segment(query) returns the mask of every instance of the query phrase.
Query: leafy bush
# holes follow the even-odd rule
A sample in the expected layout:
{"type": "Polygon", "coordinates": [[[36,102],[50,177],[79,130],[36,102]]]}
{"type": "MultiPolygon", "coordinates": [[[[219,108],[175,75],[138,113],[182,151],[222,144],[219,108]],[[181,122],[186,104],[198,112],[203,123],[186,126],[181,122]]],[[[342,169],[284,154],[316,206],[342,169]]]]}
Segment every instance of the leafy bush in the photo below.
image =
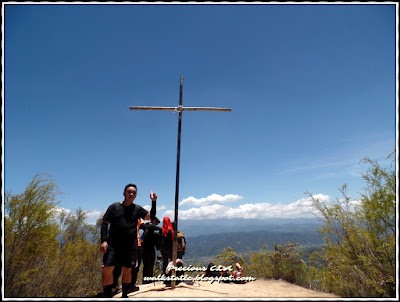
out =
{"type": "Polygon", "coordinates": [[[270,253],[269,258],[271,259],[272,267],[272,272],[273,278],[278,279],[282,279],[291,283],[302,285],[306,283],[307,266],[305,262],[301,258],[298,249],[297,245],[292,243],[288,243],[285,245],[275,245],[275,249],[274,252],[270,253]]]}
{"type": "Polygon", "coordinates": [[[389,167],[382,167],[375,161],[366,159],[362,160],[371,166],[363,177],[366,182],[364,193],[358,203],[352,203],[347,194],[347,185],[343,186],[340,190],[343,196],[343,200],[337,200],[329,205],[311,197],[314,204],[321,214],[325,225],[320,232],[325,235],[326,247],[322,253],[325,265],[322,270],[321,286],[324,290],[333,292],[343,297],[395,297],[396,293],[396,188],[396,178],[393,159],[389,167]]]}
{"type": "Polygon", "coordinates": [[[5,217],[4,242],[5,246],[4,253],[4,273],[5,297],[24,297],[51,296],[51,288],[46,285],[50,279],[53,264],[57,256],[59,244],[57,240],[59,229],[54,218],[54,211],[56,204],[55,199],[59,193],[58,188],[50,177],[45,174],[39,174],[33,178],[23,193],[14,195],[7,193],[5,196],[5,217]]]}
{"type": "Polygon", "coordinates": [[[98,231],[93,227],[85,223],[85,213],[79,208],[74,215],[64,213],[58,216],[55,199],[60,193],[56,184],[47,174],[38,174],[32,180],[22,194],[15,194],[7,193],[5,200],[5,228],[4,232],[5,244],[4,267],[5,297],[87,297],[93,296],[102,291],[101,282],[101,254],[97,243],[92,243],[98,231]],[[57,218],[61,218],[60,223],[57,223],[57,218]]]}
{"type": "Polygon", "coordinates": [[[269,258],[270,252],[266,244],[262,250],[257,252],[254,251],[250,253],[249,261],[244,265],[247,274],[254,277],[259,278],[269,279],[273,278],[273,266],[270,256],[269,258]]]}
{"type": "Polygon", "coordinates": [[[233,247],[227,247],[217,257],[216,264],[221,264],[225,266],[232,265],[234,268],[237,261],[242,265],[245,270],[245,275],[265,279],[281,279],[291,283],[303,286],[307,285],[307,265],[301,258],[299,248],[296,244],[288,243],[284,245],[275,245],[275,251],[269,251],[267,245],[264,246],[263,250],[255,252],[255,251],[250,252],[250,255],[247,262],[245,256],[234,252],[233,247]]]}
{"type": "Polygon", "coordinates": [[[220,264],[224,266],[228,266],[232,265],[233,269],[235,267],[235,263],[240,262],[238,263],[243,263],[244,259],[242,255],[236,253],[232,247],[228,246],[218,255],[216,257],[216,264],[218,265],[220,264]]]}

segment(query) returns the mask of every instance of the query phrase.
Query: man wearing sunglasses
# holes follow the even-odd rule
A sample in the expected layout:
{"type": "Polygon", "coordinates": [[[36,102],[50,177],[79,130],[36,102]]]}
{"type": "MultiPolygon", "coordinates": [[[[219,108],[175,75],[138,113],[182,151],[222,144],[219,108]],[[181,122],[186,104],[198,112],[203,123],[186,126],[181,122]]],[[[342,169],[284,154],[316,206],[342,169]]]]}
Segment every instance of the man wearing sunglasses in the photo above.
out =
{"type": "Polygon", "coordinates": [[[127,184],[124,189],[124,201],[115,203],[109,206],[103,218],[103,222],[101,228],[101,243],[100,250],[103,254],[102,283],[105,297],[112,297],[113,275],[113,270],[116,264],[122,265],[122,298],[127,298],[130,282],[131,284],[131,273],[132,267],[135,267],[138,247],[137,236],[137,224],[139,219],[150,220],[154,219],[156,215],[156,206],[157,194],[152,192],[149,197],[152,201],[152,207],[150,213],[139,205],[133,203],[137,195],[137,186],[134,184],[127,184]]]}

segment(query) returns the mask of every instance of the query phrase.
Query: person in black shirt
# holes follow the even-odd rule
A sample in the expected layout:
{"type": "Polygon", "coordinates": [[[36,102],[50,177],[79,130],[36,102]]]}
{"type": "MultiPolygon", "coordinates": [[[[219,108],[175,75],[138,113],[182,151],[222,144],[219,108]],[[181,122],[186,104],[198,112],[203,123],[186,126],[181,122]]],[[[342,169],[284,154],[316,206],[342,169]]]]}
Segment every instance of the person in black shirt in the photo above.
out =
{"type": "MultiPolygon", "coordinates": [[[[153,269],[156,257],[155,248],[157,241],[157,232],[161,233],[162,229],[157,226],[160,222],[157,217],[149,223],[145,223],[140,226],[143,230],[143,240],[142,244],[143,252],[143,277],[153,277],[153,269]]],[[[144,280],[142,284],[152,283],[152,281],[148,280],[144,280]]]]}
{"type": "MultiPolygon", "coordinates": [[[[132,265],[132,269],[131,286],[128,292],[137,291],[140,289],[136,286],[137,276],[143,255],[143,250],[141,238],[140,239],[138,238],[138,247],[136,260],[136,265],[132,265]]],[[[119,288],[118,280],[121,274],[122,270],[121,266],[120,264],[116,264],[113,271],[113,278],[114,282],[112,291],[114,296],[114,292],[118,293],[120,286],[119,288]]],[[[141,218],[138,222],[138,226],[137,227],[138,231],[138,235],[139,237],[139,230],[143,224],[143,220],[141,218]]]]}
{"type": "Polygon", "coordinates": [[[132,266],[135,266],[138,248],[137,235],[137,227],[138,219],[150,220],[155,218],[157,194],[151,192],[150,197],[152,201],[152,207],[150,213],[140,206],[133,203],[137,195],[137,188],[135,184],[127,184],[124,189],[124,201],[115,203],[109,206],[103,218],[103,222],[101,228],[101,243],[100,250],[103,254],[102,283],[104,290],[104,294],[107,298],[112,296],[113,277],[113,270],[116,265],[122,265],[122,297],[126,298],[128,293],[131,276],[132,266]],[[111,227],[108,233],[108,226],[111,227]]]}

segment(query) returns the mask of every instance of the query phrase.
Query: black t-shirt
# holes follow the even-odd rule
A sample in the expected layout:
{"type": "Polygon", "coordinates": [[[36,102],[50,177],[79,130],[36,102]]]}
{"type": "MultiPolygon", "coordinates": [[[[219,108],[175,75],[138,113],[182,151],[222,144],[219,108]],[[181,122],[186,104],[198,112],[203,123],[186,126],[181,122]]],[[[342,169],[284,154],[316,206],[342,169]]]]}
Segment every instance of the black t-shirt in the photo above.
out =
{"type": "Polygon", "coordinates": [[[123,205],[119,202],[111,204],[103,217],[103,221],[110,222],[110,229],[108,238],[107,243],[112,246],[118,248],[122,248],[137,249],[137,228],[138,220],[145,217],[149,213],[145,209],[138,205],[134,204],[127,206],[123,205]]]}

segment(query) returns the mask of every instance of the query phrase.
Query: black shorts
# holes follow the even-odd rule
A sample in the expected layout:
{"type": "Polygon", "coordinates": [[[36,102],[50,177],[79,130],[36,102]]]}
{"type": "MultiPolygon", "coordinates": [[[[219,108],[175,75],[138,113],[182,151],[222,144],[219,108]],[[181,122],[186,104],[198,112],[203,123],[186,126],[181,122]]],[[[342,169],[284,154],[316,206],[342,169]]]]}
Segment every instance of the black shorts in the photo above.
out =
{"type": "Polygon", "coordinates": [[[137,257],[137,250],[116,248],[111,246],[108,246],[106,254],[104,254],[103,259],[103,267],[106,266],[115,266],[119,265],[124,267],[131,268],[135,266],[137,257]]]}

